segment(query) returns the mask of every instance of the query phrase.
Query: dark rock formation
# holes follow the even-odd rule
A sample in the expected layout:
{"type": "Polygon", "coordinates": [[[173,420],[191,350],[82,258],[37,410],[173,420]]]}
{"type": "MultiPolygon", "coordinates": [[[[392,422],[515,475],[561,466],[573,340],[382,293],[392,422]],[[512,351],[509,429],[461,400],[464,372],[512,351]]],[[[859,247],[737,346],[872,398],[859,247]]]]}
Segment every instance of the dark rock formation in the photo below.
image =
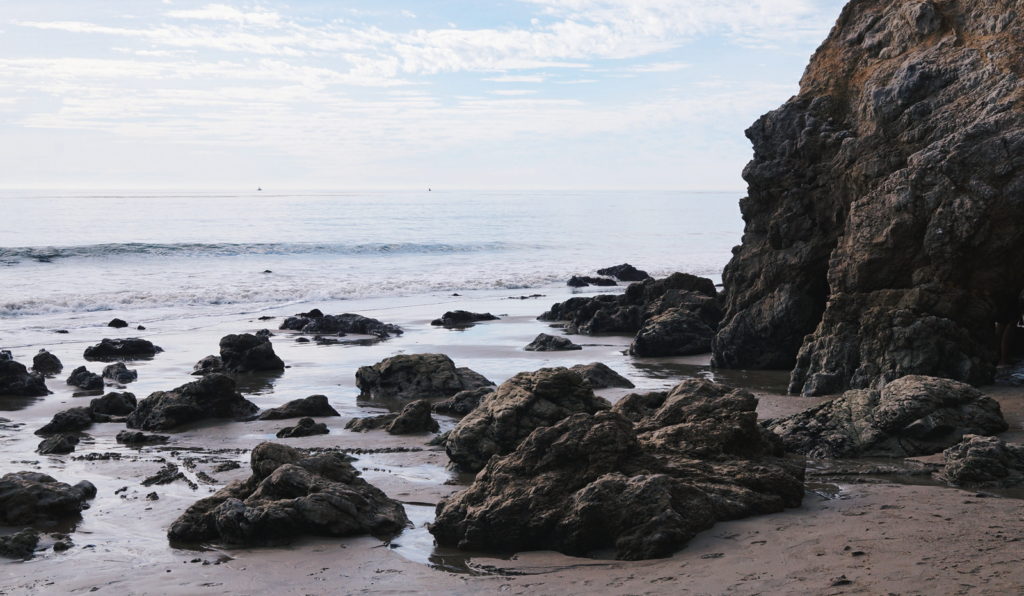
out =
{"type": "Polygon", "coordinates": [[[329,403],[325,395],[312,395],[305,398],[293,400],[279,407],[266,410],[259,415],[259,420],[270,420],[307,417],[341,416],[329,403]]]}
{"type": "Polygon", "coordinates": [[[574,287],[601,286],[616,286],[618,285],[616,281],[612,279],[603,277],[579,276],[572,276],[567,282],[567,286],[574,287]]]}
{"type": "Polygon", "coordinates": [[[123,320],[118,318],[113,318],[107,325],[108,327],[115,328],[124,328],[130,326],[127,322],[123,320]]]}
{"type": "Polygon", "coordinates": [[[955,485],[976,488],[1009,488],[1024,484],[1024,445],[1008,443],[997,438],[973,435],[965,435],[960,442],[944,451],[944,467],[936,476],[955,485]]]}
{"type": "Polygon", "coordinates": [[[540,333],[540,334],[523,349],[527,351],[560,351],[581,350],[582,346],[577,345],[567,338],[559,336],[554,336],[544,333],[540,333]]]}
{"type": "Polygon", "coordinates": [[[746,391],[733,390],[704,381],[694,381],[652,398],[649,411],[634,423],[616,409],[590,414],[576,413],[551,426],[538,427],[509,454],[492,458],[468,489],[440,501],[431,531],[440,545],[482,551],[556,550],[571,555],[586,555],[602,549],[614,549],[618,559],[639,559],[668,556],[696,534],[717,522],[799,506],[803,495],[803,463],[782,458],[780,446],[756,422],[756,399],[746,391]]]}
{"type": "Polygon", "coordinates": [[[44,455],[53,454],[65,454],[72,453],[77,445],[80,441],[76,435],[61,433],[46,438],[40,442],[37,448],[37,452],[44,455]]]}
{"type": "Polygon", "coordinates": [[[465,327],[470,326],[477,322],[497,320],[500,319],[490,313],[475,313],[463,310],[447,311],[442,317],[432,321],[430,325],[449,327],[465,327]]]}
{"type": "Polygon", "coordinates": [[[607,401],[594,395],[592,388],[578,373],[565,368],[547,368],[532,372],[518,373],[484,398],[480,405],[461,420],[451,432],[446,443],[446,450],[451,460],[464,471],[479,471],[493,455],[504,455],[514,450],[518,444],[536,428],[552,425],[573,414],[582,412],[591,414],[611,407],[607,401]]]}
{"type": "Polygon", "coordinates": [[[4,475],[0,480],[0,525],[53,524],[62,519],[76,515],[87,507],[86,501],[96,496],[96,487],[89,482],[84,480],[73,486],[58,481],[52,477],[38,472],[22,471],[4,475]]]}
{"type": "Polygon", "coordinates": [[[439,431],[439,424],[431,417],[431,403],[426,400],[418,400],[408,404],[397,414],[393,413],[370,417],[351,419],[344,428],[357,432],[363,432],[382,428],[391,434],[398,435],[434,432],[439,431]]]}
{"type": "Polygon", "coordinates": [[[446,398],[464,390],[493,386],[493,383],[474,371],[467,368],[457,368],[448,356],[441,354],[403,354],[387,358],[371,366],[360,367],[356,373],[356,384],[361,391],[359,398],[364,400],[413,399],[446,398]]]}
{"type": "Polygon", "coordinates": [[[102,377],[108,379],[112,380],[120,384],[125,384],[136,381],[138,377],[137,371],[128,369],[124,363],[120,362],[105,366],[102,372],[102,377]]]}
{"type": "Polygon", "coordinates": [[[645,271],[639,270],[627,263],[597,270],[598,275],[610,276],[620,281],[633,282],[642,281],[653,278],[645,271]]]}
{"type": "Polygon", "coordinates": [[[303,535],[338,536],[370,534],[380,538],[391,538],[409,524],[402,505],[359,477],[346,456],[336,452],[308,456],[300,451],[280,444],[262,443],[251,454],[252,476],[243,482],[237,482],[194,504],[169,527],[168,536],[172,542],[196,543],[212,541],[231,544],[276,544],[303,535]]]}
{"type": "Polygon", "coordinates": [[[680,356],[706,353],[710,351],[716,328],[687,308],[672,308],[646,320],[631,344],[629,350],[630,354],[646,357],[680,356]]]}
{"type": "Polygon", "coordinates": [[[492,386],[486,386],[475,389],[462,391],[447,399],[433,404],[432,409],[435,413],[444,414],[457,417],[464,416],[479,406],[483,398],[493,392],[495,388],[492,386]]]}
{"type": "Polygon", "coordinates": [[[754,144],[754,158],[743,172],[750,189],[740,205],[746,225],[742,242],[724,272],[725,317],[715,341],[713,365],[731,368],[793,368],[790,391],[811,395],[874,387],[908,374],[941,376],[978,384],[991,381],[995,359],[993,322],[1014,305],[1024,282],[1024,214],[1024,110],[1020,107],[1023,21],[1015,16],[1020,5],[1010,0],[981,3],[958,0],[851,1],[806,70],[797,96],[757,121],[746,133],[754,144]]]}
{"type": "Polygon", "coordinates": [[[121,421],[120,419],[129,415],[134,411],[137,406],[137,401],[134,394],[127,392],[110,392],[98,398],[91,400],[89,409],[94,421],[98,422],[121,421]]]}
{"type": "Polygon", "coordinates": [[[144,430],[169,430],[186,423],[209,418],[219,418],[240,419],[250,417],[258,411],[258,407],[244,398],[235,388],[235,382],[224,374],[214,373],[170,391],[154,392],[140,402],[127,420],[127,427],[144,430]]]}
{"type": "Polygon", "coordinates": [[[850,390],[834,400],[791,416],[769,422],[768,428],[781,437],[787,450],[816,457],[842,457],[875,456],[903,457],[937,453],[955,444],[966,434],[994,434],[1008,429],[998,403],[968,385],[947,379],[910,375],[889,383],[881,390],[850,390]]]}
{"type": "Polygon", "coordinates": [[[579,373],[590,385],[593,389],[614,388],[633,388],[635,385],[630,381],[604,364],[599,362],[593,362],[595,363],[575,365],[569,369],[579,373]]]}
{"type": "Polygon", "coordinates": [[[85,349],[84,356],[86,360],[97,361],[132,360],[151,358],[164,350],[147,340],[138,338],[109,339],[104,337],[100,343],[85,349]]]}
{"type": "Polygon", "coordinates": [[[61,372],[64,367],[58,357],[44,349],[41,349],[33,358],[33,362],[32,369],[39,374],[48,375],[55,375],[61,372]]]}
{"type": "Polygon", "coordinates": [[[351,333],[377,336],[384,339],[394,335],[401,335],[403,332],[401,328],[395,325],[382,323],[381,321],[360,315],[348,313],[339,315],[323,315],[319,310],[315,309],[307,313],[302,313],[286,319],[279,328],[283,330],[290,330],[313,334],[340,334],[351,333]]]}
{"type": "Polygon", "coordinates": [[[223,367],[227,372],[243,373],[284,370],[284,363],[275,353],[268,337],[245,333],[227,335],[220,340],[220,355],[223,367]]]}
{"type": "Polygon", "coordinates": [[[298,420],[295,426],[285,427],[276,433],[277,438],[295,438],[325,434],[329,432],[326,424],[316,422],[311,418],[305,417],[298,420]]]}
{"type": "Polygon", "coordinates": [[[59,433],[72,432],[78,432],[89,428],[93,423],[93,417],[90,408],[84,407],[76,407],[61,411],[54,415],[50,422],[34,432],[36,435],[45,436],[59,433]]]}
{"type": "Polygon", "coordinates": [[[73,370],[66,381],[67,384],[78,387],[84,390],[95,390],[104,388],[104,382],[100,376],[87,370],[85,366],[80,366],[73,370]]]}
{"type": "Polygon", "coordinates": [[[397,418],[398,414],[394,413],[389,413],[380,415],[360,418],[353,418],[345,425],[344,429],[356,432],[369,432],[367,431],[382,429],[386,427],[397,418]]]}
{"type": "Polygon", "coordinates": [[[39,541],[40,535],[36,530],[29,528],[7,536],[0,536],[0,557],[15,559],[29,559],[33,557],[39,541]]]}
{"type": "Polygon", "coordinates": [[[46,388],[42,375],[29,373],[25,366],[11,359],[0,359],[0,395],[35,397],[47,395],[51,392],[46,388]]]}
{"type": "Polygon", "coordinates": [[[200,376],[212,373],[220,373],[224,372],[224,363],[220,356],[212,355],[208,355],[200,360],[194,365],[192,375],[200,376]]]}
{"type": "Polygon", "coordinates": [[[116,436],[116,442],[131,446],[160,443],[165,442],[170,438],[166,435],[147,434],[140,431],[122,430],[116,436]]]}

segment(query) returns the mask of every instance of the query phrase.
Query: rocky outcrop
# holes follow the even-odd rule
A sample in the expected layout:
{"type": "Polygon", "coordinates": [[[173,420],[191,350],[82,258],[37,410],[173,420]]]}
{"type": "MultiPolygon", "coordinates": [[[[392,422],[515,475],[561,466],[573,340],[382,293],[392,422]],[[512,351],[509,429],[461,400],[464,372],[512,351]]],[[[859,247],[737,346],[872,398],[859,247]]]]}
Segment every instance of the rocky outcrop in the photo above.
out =
{"type": "Polygon", "coordinates": [[[325,423],[316,423],[312,418],[305,417],[298,420],[295,426],[285,427],[276,433],[277,438],[296,438],[316,435],[327,434],[329,431],[325,423]]]}
{"type": "Polygon", "coordinates": [[[46,438],[38,444],[36,451],[40,454],[45,455],[53,455],[68,454],[74,452],[76,445],[81,441],[75,434],[65,434],[61,433],[46,438]]]}
{"type": "Polygon", "coordinates": [[[229,485],[212,496],[196,502],[169,527],[168,536],[171,541],[185,543],[217,542],[231,544],[278,544],[302,535],[339,536],[370,534],[382,539],[393,537],[409,524],[402,505],[362,479],[345,455],[335,452],[313,455],[280,444],[262,443],[253,450],[251,457],[252,476],[247,480],[229,485]]]}
{"type": "Polygon", "coordinates": [[[597,270],[598,275],[609,276],[621,281],[632,282],[642,281],[653,278],[645,271],[640,270],[627,263],[597,270]]]}
{"type": "Polygon", "coordinates": [[[201,376],[212,373],[224,373],[224,363],[220,356],[212,355],[208,355],[201,359],[194,365],[192,375],[201,376]]]}
{"type": "Polygon", "coordinates": [[[519,373],[501,385],[492,393],[484,397],[480,405],[461,420],[448,436],[446,450],[452,462],[463,471],[479,471],[492,456],[511,453],[521,441],[538,427],[550,426],[575,413],[593,413],[610,408],[608,401],[594,395],[593,390],[580,374],[565,368],[546,368],[533,372],[519,373]]]}
{"type": "Polygon", "coordinates": [[[432,321],[431,325],[435,326],[454,327],[466,327],[471,326],[477,322],[499,320],[499,318],[489,313],[475,313],[463,310],[447,311],[439,318],[432,321]]]}
{"type": "Polygon", "coordinates": [[[138,338],[123,338],[115,339],[103,338],[100,343],[86,348],[84,352],[84,359],[92,361],[134,360],[151,358],[164,350],[147,340],[138,338]]]}
{"type": "Polygon", "coordinates": [[[1016,1],[1002,0],[981,3],[964,0],[862,0],[850,3],[804,73],[799,94],[778,109],[762,117],[746,132],[754,146],[754,158],[743,172],[750,189],[740,205],[746,225],[742,242],[724,272],[725,316],[714,343],[714,365],[729,368],[793,368],[789,391],[811,395],[874,387],[909,374],[941,376],[977,384],[991,380],[995,363],[993,321],[1014,306],[1024,283],[1024,204],[1018,198],[1024,188],[1024,122],[1021,38],[1024,28],[1016,1]]]}
{"type": "Polygon", "coordinates": [[[457,368],[448,356],[441,354],[403,354],[387,358],[371,366],[360,367],[356,373],[356,384],[360,391],[359,399],[368,400],[397,400],[447,398],[461,391],[494,385],[491,381],[468,368],[457,368]]]}
{"type": "Polygon", "coordinates": [[[42,375],[29,373],[28,369],[23,365],[13,360],[0,358],[0,396],[4,395],[32,397],[44,396],[50,393],[46,386],[42,375]]]}
{"type": "Polygon", "coordinates": [[[259,420],[270,420],[308,417],[341,416],[329,403],[326,396],[318,394],[290,401],[279,407],[266,410],[259,415],[259,420]]]}
{"type": "Polygon", "coordinates": [[[161,443],[165,442],[170,438],[166,435],[147,434],[140,431],[122,430],[116,436],[116,442],[130,446],[136,446],[150,444],[161,443]]]}
{"type": "Polygon", "coordinates": [[[611,548],[618,559],[639,559],[668,556],[696,534],[717,522],[799,506],[803,496],[803,462],[781,458],[781,446],[759,427],[756,420],[756,399],[747,392],[696,380],[654,397],[647,412],[634,422],[615,409],[594,414],[576,413],[551,426],[538,427],[508,455],[493,457],[468,489],[440,501],[431,531],[440,545],[482,551],[556,550],[571,555],[585,555],[611,548]]]}
{"type": "Polygon", "coordinates": [[[220,341],[220,357],[223,369],[228,372],[239,373],[266,372],[284,371],[284,363],[275,353],[268,336],[258,336],[251,333],[225,335],[220,341]]]}
{"type": "Polygon", "coordinates": [[[680,356],[707,353],[711,351],[711,345],[716,329],[688,308],[672,308],[646,320],[631,344],[629,350],[630,354],[646,357],[680,356]]]}
{"type": "Polygon", "coordinates": [[[137,401],[134,393],[124,392],[110,392],[98,398],[91,400],[89,408],[93,420],[97,422],[108,422],[121,421],[133,412],[137,406],[137,401]]]}
{"type": "Polygon", "coordinates": [[[84,407],[76,407],[58,412],[52,417],[51,421],[42,427],[35,431],[35,435],[46,436],[60,433],[71,432],[77,432],[85,430],[93,424],[93,417],[90,408],[84,407]]]}
{"type": "Polygon", "coordinates": [[[318,308],[306,313],[301,313],[286,319],[279,328],[283,330],[291,330],[311,334],[345,334],[350,333],[372,335],[382,339],[403,334],[402,329],[396,325],[386,324],[378,320],[356,314],[347,313],[339,315],[324,315],[318,308]]]}
{"type": "Polygon", "coordinates": [[[590,385],[593,389],[616,388],[633,388],[634,384],[630,381],[604,364],[599,362],[575,365],[569,369],[579,373],[590,385]]]}
{"type": "Polygon", "coordinates": [[[574,343],[567,338],[559,336],[554,336],[540,332],[529,344],[523,348],[527,351],[560,351],[581,350],[582,346],[574,343]]]}
{"type": "Polygon", "coordinates": [[[115,328],[125,328],[129,326],[127,322],[119,318],[113,318],[107,325],[108,327],[115,328]]]}
{"type": "Polygon", "coordinates": [[[1009,443],[994,437],[967,435],[961,441],[943,452],[944,466],[937,475],[940,479],[959,486],[975,488],[1006,488],[1024,485],[1024,445],[1009,443]]]}
{"type": "Polygon", "coordinates": [[[464,416],[479,406],[483,398],[493,392],[495,388],[491,386],[480,387],[480,388],[462,391],[447,399],[434,403],[432,407],[433,412],[458,417],[464,416]]]}
{"type": "Polygon", "coordinates": [[[84,480],[73,486],[58,481],[52,477],[39,472],[22,471],[5,474],[0,480],[0,524],[9,526],[34,524],[51,525],[63,519],[75,516],[87,507],[87,501],[95,497],[97,488],[91,483],[84,480]]]}
{"type": "Polygon", "coordinates": [[[158,391],[139,402],[136,408],[127,419],[128,428],[147,430],[170,430],[184,424],[210,418],[242,419],[252,417],[259,408],[236,391],[235,382],[224,374],[214,373],[170,391],[158,391]]]}
{"type": "Polygon", "coordinates": [[[80,366],[73,370],[65,382],[69,385],[75,386],[88,391],[101,389],[105,386],[101,376],[87,370],[85,366],[80,366]]]}
{"type": "Polygon", "coordinates": [[[384,429],[390,434],[398,435],[437,432],[440,426],[431,416],[431,403],[426,400],[417,400],[406,405],[400,412],[364,418],[354,418],[347,423],[345,428],[357,432],[364,432],[377,429],[384,429]]]}
{"type": "Polygon", "coordinates": [[[14,534],[5,536],[0,536],[0,557],[15,559],[29,559],[33,557],[39,541],[40,535],[36,530],[29,528],[20,531],[14,534]]]}
{"type": "Polygon", "coordinates": [[[119,362],[105,366],[102,372],[102,377],[123,385],[138,380],[138,375],[137,370],[130,370],[123,362],[119,362]]]}
{"type": "Polygon", "coordinates": [[[44,349],[41,349],[33,358],[32,370],[36,372],[45,375],[54,375],[59,374],[64,367],[58,357],[44,349]]]}
{"type": "Polygon", "coordinates": [[[567,285],[575,288],[591,286],[616,286],[618,285],[616,281],[612,279],[604,277],[580,276],[573,276],[567,281],[567,285]]]}
{"type": "Polygon", "coordinates": [[[870,456],[902,457],[937,453],[955,444],[966,434],[995,434],[1008,429],[998,403],[969,385],[947,379],[910,375],[889,383],[882,390],[850,390],[834,400],[794,415],[769,422],[768,429],[780,436],[787,450],[815,457],[847,457],[870,456]]]}

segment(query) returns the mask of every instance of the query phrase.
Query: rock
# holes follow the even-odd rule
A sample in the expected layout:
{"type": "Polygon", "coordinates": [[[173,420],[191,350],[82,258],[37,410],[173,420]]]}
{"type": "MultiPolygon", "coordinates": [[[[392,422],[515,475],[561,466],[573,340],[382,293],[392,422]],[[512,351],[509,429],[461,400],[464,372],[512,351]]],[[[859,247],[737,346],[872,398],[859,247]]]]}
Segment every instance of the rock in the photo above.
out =
{"type": "Polygon", "coordinates": [[[620,281],[634,282],[647,280],[653,278],[645,271],[639,270],[627,263],[597,270],[598,275],[610,276],[620,281]]]}
{"type": "Polygon", "coordinates": [[[519,373],[501,385],[491,394],[485,397],[479,406],[463,418],[450,434],[446,446],[449,457],[458,467],[466,471],[479,471],[493,455],[504,455],[514,450],[518,443],[538,427],[553,425],[564,418],[579,412],[592,413],[609,408],[610,404],[602,398],[595,396],[591,387],[578,373],[565,368],[547,368],[532,372],[519,373]]]}
{"type": "Polygon", "coordinates": [[[164,350],[147,340],[138,338],[121,338],[115,339],[103,338],[100,343],[85,349],[84,356],[85,360],[96,361],[133,360],[151,358],[164,350]]]}
{"type": "Polygon", "coordinates": [[[38,545],[40,535],[36,530],[29,528],[20,531],[14,534],[5,536],[0,536],[0,557],[15,559],[22,559],[26,560],[32,558],[38,545]]]}
{"type": "Polygon", "coordinates": [[[33,364],[32,369],[39,374],[48,375],[55,375],[61,372],[63,368],[61,361],[56,356],[44,349],[41,349],[33,358],[33,364]]]}
{"type": "Polygon", "coordinates": [[[88,429],[93,423],[93,417],[90,408],[82,407],[76,407],[61,411],[54,415],[50,422],[34,432],[36,435],[43,436],[69,432],[78,432],[88,429]]]}
{"type": "Polygon", "coordinates": [[[792,368],[790,392],[810,395],[874,388],[909,374],[945,377],[975,384],[990,383],[996,358],[993,321],[1013,310],[1024,283],[1024,243],[1021,160],[1024,150],[1024,107],[1018,102],[1024,84],[1019,73],[1024,20],[1015,17],[1018,4],[1005,0],[983,3],[900,0],[892,2],[850,2],[805,71],[799,93],[778,109],[760,118],[746,133],[754,145],[754,158],[744,170],[749,195],[739,203],[746,223],[742,241],[724,272],[725,316],[714,343],[713,366],[729,368],[792,368]]]}
{"type": "Polygon", "coordinates": [[[433,432],[438,432],[439,424],[431,417],[431,403],[426,400],[416,400],[406,405],[392,422],[385,429],[389,434],[398,435],[433,432]]]}
{"type": "Polygon", "coordinates": [[[618,285],[615,280],[602,277],[580,276],[573,276],[568,280],[567,285],[571,287],[604,286],[616,286],[618,285]]]}
{"type": "Polygon", "coordinates": [[[636,386],[630,381],[604,364],[599,362],[594,362],[589,364],[580,364],[574,366],[569,369],[578,373],[590,384],[593,389],[616,388],[632,388],[636,386]]]}
{"type": "Polygon", "coordinates": [[[269,339],[275,335],[268,329],[259,329],[254,335],[259,338],[265,338],[269,339]]]}
{"type": "Polygon", "coordinates": [[[124,328],[129,326],[127,322],[123,320],[118,318],[113,318],[107,325],[108,327],[115,328],[124,328]]]}
{"type": "Polygon", "coordinates": [[[441,354],[400,354],[383,360],[371,366],[360,367],[356,373],[356,384],[361,391],[358,399],[369,400],[385,400],[392,399],[405,400],[431,398],[446,398],[464,390],[490,386],[494,384],[475,371],[465,368],[457,368],[448,356],[441,354]]]}
{"type": "Polygon", "coordinates": [[[449,327],[463,327],[472,326],[475,322],[498,320],[499,318],[489,313],[475,313],[463,310],[447,311],[441,318],[432,321],[430,325],[449,327]]]}
{"type": "Polygon", "coordinates": [[[462,391],[447,399],[433,404],[432,409],[434,413],[445,414],[458,417],[464,416],[474,409],[479,405],[483,398],[494,391],[494,386],[485,386],[480,388],[462,391]]]}
{"type": "Polygon", "coordinates": [[[393,335],[401,335],[403,332],[401,328],[395,325],[382,323],[381,321],[360,315],[348,313],[339,315],[324,315],[319,310],[315,309],[307,313],[301,313],[284,321],[279,328],[283,330],[290,330],[313,334],[327,334],[350,333],[372,335],[385,339],[393,335]]]}
{"type": "Polygon", "coordinates": [[[581,350],[582,346],[577,345],[567,338],[558,336],[552,336],[541,332],[537,337],[524,348],[527,351],[560,351],[581,350]]]}
{"type": "Polygon", "coordinates": [[[87,507],[86,501],[96,496],[96,487],[89,482],[84,480],[73,486],[58,481],[52,477],[39,472],[22,471],[5,474],[0,480],[0,525],[54,524],[61,519],[77,515],[87,507]]]}
{"type": "Polygon", "coordinates": [[[224,374],[213,373],[169,391],[156,391],[141,401],[127,419],[128,428],[147,430],[169,430],[184,424],[210,418],[220,418],[239,419],[250,417],[258,411],[258,407],[244,398],[235,388],[235,382],[224,374]]]}
{"type": "Polygon", "coordinates": [[[147,329],[146,327],[140,324],[136,328],[136,330],[138,330],[142,331],[147,329]]]}
{"type": "Polygon", "coordinates": [[[1008,488],[1024,485],[1024,445],[1009,443],[997,438],[974,435],[965,435],[961,441],[943,452],[944,466],[937,474],[938,478],[955,485],[974,488],[1008,488]]]}
{"type": "Polygon", "coordinates": [[[71,374],[67,379],[66,384],[78,387],[84,390],[93,390],[102,389],[104,385],[102,378],[98,375],[87,370],[85,366],[80,366],[73,370],[71,374]]]}
{"type": "Polygon", "coordinates": [[[970,386],[960,382],[932,377],[910,375],[889,383],[881,390],[850,390],[834,400],[794,415],[772,421],[767,425],[770,430],[780,436],[787,450],[815,457],[852,457],[869,456],[902,457],[937,453],[953,445],[967,434],[994,434],[1008,429],[998,403],[970,386]]]}
{"type": "Polygon", "coordinates": [[[94,421],[99,422],[110,422],[115,421],[120,422],[122,417],[126,417],[133,412],[137,405],[137,401],[134,393],[124,392],[110,392],[98,398],[91,400],[89,408],[91,414],[94,421]]]}
{"type": "Polygon", "coordinates": [[[669,556],[699,532],[720,521],[773,512],[800,505],[803,495],[803,462],[781,458],[781,448],[756,424],[756,400],[748,393],[697,380],[660,396],[648,416],[639,418],[636,426],[618,410],[573,414],[550,426],[538,427],[506,455],[492,457],[468,489],[440,501],[431,530],[439,545],[474,551],[509,552],[528,550],[555,550],[578,557],[613,548],[616,558],[630,560],[669,556]]]}
{"type": "Polygon", "coordinates": [[[114,364],[108,365],[102,370],[102,377],[112,380],[120,384],[126,384],[137,380],[138,374],[136,370],[129,370],[124,363],[120,362],[114,364]]]}
{"type": "Polygon", "coordinates": [[[168,537],[174,543],[203,543],[213,541],[229,544],[278,544],[302,535],[341,536],[368,534],[383,539],[396,535],[410,524],[402,505],[362,479],[344,454],[333,452],[310,456],[281,444],[262,443],[253,450],[251,460],[253,475],[245,481],[233,483],[209,497],[196,502],[169,527],[168,537]]]}
{"type": "Polygon", "coordinates": [[[139,431],[123,430],[118,433],[115,440],[119,443],[131,446],[166,442],[170,438],[165,435],[147,434],[139,431]]]}
{"type": "Polygon", "coordinates": [[[0,350],[0,361],[13,361],[13,356],[10,350],[0,350]]]}
{"type": "Polygon", "coordinates": [[[316,423],[312,418],[304,417],[299,420],[295,426],[282,428],[276,435],[279,438],[296,438],[324,434],[328,434],[328,429],[325,423],[316,423]]]}
{"type": "Polygon", "coordinates": [[[224,372],[224,366],[223,361],[220,356],[212,355],[208,355],[200,360],[194,365],[192,375],[200,376],[216,372],[216,373],[220,373],[224,372]]]}
{"type": "Polygon", "coordinates": [[[712,341],[715,335],[715,328],[686,308],[673,308],[646,320],[630,346],[629,353],[636,356],[649,357],[681,356],[707,353],[711,351],[712,341]]]}
{"type": "Polygon", "coordinates": [[[187,483],[191,482],[180,470],[176,464],[170,463],[166,463],[158,472],[148,477],[141,482],[142,486],[147,487],[155,485],[164,485],[172,483],[178,480],[184,481],[187,483]]]}
{"type": "Polygon", "coordinates": [[[56,434],[46,438],[40,442],[37,448],[37,452],[44,455],[53,454],[67,454],[73,452],[80,440],[77,436],[70,434],[56,434]]]}
{"type": "Polygon", "coordinates": [[[229,372],[243,373],[269,371],[284,371],[284,363],[275,353],[268,337],[247,334],[227,335],[220,340],[220,356],[225,370],[229,372]]]}
{"type": "Polygon", "coordinates": [[[11,359],[0,359],[0,395],[35,397],[47,395],[51,392],[46,388],[42,375],[29,373],[25,366],[11,359]]]}
{"type": "Polygon", "coordinates": [[[308,417],[341,416],[329,403],[325,395],[312,395],[305,398],[290,401],[282,406],[264,411],[259,416],[259,420],[270,420],[308,417]]]}
{"type": "Polygon", "coordinates": [[[381,429],[386,427],[397,418],[398,414],[394,413],[389,413],[375,416],[359,418],[353,418],[346,424],[345,429],[355,432],[368,432],[366,431],[381,429]]]}

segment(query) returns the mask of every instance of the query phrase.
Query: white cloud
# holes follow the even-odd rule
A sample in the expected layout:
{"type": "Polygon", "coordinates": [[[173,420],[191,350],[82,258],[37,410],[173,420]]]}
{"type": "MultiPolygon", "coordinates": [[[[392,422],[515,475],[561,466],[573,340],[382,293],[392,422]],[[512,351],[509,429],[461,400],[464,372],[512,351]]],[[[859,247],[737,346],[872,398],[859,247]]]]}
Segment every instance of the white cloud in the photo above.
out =
{"type": "Polygon", "coordinates": [[[645,64],[637,65],[630,67],[630,70],[634,72],[648,73],[665,72],[672,72],[690,68],[690,64],[679,62],[656,62],[645,64]]]}
{"type": "Polygon", "coordinates": [[[495,90],[488,92],[494,95],[507,96],[519,96],[532,95],[537,93],[537,90],[515,89],[507,89],[503,90],[495,90]]]}
{"type": "Polygon", "coordinates": [[[222,21],[245,25],[255,25],[267,27],[275,27],[281,23],[281,18],[278,13],[259,9],[249,12],[243,11],[228,5],[220,4],[211,4],[199,9],[169,11],[164,14],[169,17],[178,19],[222,21]]]}
{"type": "Polygon", "coordinates": [[[486,77],[483,80],[487,81],[505,83],[543,83],[547,78],[543,75],[500,75],[502,76],[486,77]]]}

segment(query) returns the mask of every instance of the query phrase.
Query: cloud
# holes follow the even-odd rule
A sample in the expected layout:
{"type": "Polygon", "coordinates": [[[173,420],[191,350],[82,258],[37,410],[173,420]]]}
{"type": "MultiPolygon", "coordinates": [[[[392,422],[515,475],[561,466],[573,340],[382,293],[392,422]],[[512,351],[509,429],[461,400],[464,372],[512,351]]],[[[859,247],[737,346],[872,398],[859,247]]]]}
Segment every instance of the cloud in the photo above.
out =
{"type": "Polygon", "coordinates": [[[483,80],[487,81],[505,83],[543,83],[547,78],[543,75],[500,75],[502,76],[486,77],[483,80]]]}
{"type": "Polygon", "coordinates": [[[656,62],[654,63],[642,64],[633,66],[628,69],[634,72],[648,73],[661,72],[672,72],[690,68],[690,64],[679,62],[656,62]]]}
{"type": "Polygon", "coordinates": [[[243,25],[254,25],[266,27],[276,27],[282,22],[279,13],[257,9],[249,13],[224,4],[210,4],[198,9],[169,11],[165,13],[166,16],[177,19],[223,21],[243,25]]]}
{"type": "Polygon", "coordinates": [[[532,95],[537,93],[537,90],[515,89],[506,89],[502,90],[495,90],[488,92],[494,95],[507,96],[519,96],[532,95]]]}

